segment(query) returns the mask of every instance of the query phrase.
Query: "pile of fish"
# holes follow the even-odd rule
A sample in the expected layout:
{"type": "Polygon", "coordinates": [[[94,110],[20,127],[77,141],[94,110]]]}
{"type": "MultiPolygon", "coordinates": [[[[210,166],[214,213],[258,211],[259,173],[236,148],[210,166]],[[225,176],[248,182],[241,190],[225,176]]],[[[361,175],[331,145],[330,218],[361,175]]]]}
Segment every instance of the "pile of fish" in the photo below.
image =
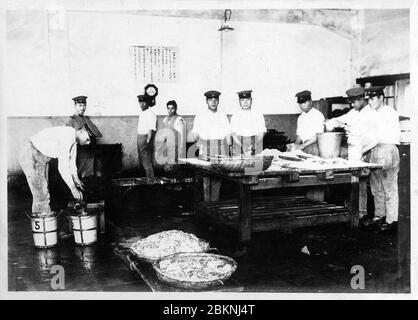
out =
{"type": "Polygon", "coordinates": [[[201,253],[202,254],[180,254],[168,257],[158,262],[156,267],[160,273],[173,280],[190,282],[213,281],[224,279],[235,271],[236,267],[236,263],[231,259],[227,257],[218,255],[201,253]]]}
{"type": "Polygon", "coordinates": [[[131,251],[140,258],[150,261],[156,261],[164,257],[177,253],[206,252],[209,248],[209,243],[197,237],[193,234],[184,232],[180,230],[169,230],[153,234],[145,238],[139,240],[131,245],[131,251]]]}

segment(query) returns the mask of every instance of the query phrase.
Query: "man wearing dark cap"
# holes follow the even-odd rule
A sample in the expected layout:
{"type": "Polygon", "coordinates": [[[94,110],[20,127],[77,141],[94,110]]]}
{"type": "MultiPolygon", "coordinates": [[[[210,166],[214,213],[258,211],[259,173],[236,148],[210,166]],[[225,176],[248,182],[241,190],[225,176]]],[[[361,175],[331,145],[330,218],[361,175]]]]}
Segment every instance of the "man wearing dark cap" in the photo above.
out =
{"type": "Polygon", "coordinates": [[[312,103],[311,92],[307,90],[305,90],[296,94],[297,102],[302,111],[301,115],[298,117],[297,124],[297,130],[296,135],[297,135],[295,143],[296,148],[310,154],[319,155],[319,150],[318,148],[316,134],[324,132],[324,117],[321,112],[314,108],[312,103]]]}
{"type": "Polygon", "coordinates": [[[149,104],[150,100],[144,95],[137,95],[138,101],[141,110],[139,114],[137,137],[137,141],[138,157],[139,167],[143,167],[145,171],[146,177],[150,179],[155,179],[154,175],[154,171],[152,163],[152,159],[154,136],[156,129],[156,116],[153,111],[149,108],[149,104]]]}
{"type": "Polygon", "coordinates": [[[224,154],[230,150],[225,147],[231,145],[231,134],[229,121],[225,113],[218,111],[220,92],[213,90],[205,92],[207,108],[206,110],[196,115],[191,133],[191,141],[197,141],[200,146],[199,151],[200,149],[199,156],[207,156],[219,154],[224,154]]]}
{"type": "Polygon", "coordinates": [[[89,117],[84,115],[86,108],[86,104],[87,96],[77,96],[72,99],[74,102],[74,114],[66,120],[65,125],[72,127],[77,130],[81,128],[85,127],[89,134],[92,142],[89,147],[83,147],[82,151],[79,147],[77,161],[77,165],[80,177],[86,177],[94,175],[94,152],[93,148],[97,138],[101,138],[102,134],[89,118],[89,117]]]}
{"type": "MultiPolygon", "coordinates": [[[[195,117],[192,129],[188,137],[188,142],[197,142],[199,149],[199,156],[205,158],[209,156],[220,155],[228,155],[231,144],[231,134],[229,121],[226,114],[218,111],[220,92],[213,90],[205,92],[207,108],[205,111],[198,113],[195,117]]],[[[219,199],[219,193],[221,185],[221,181],[213,179],[210,189],[210,200],[214,201],[219,199]]]]}
{"type": "Polygon", "coordinates": [[[87,96],[77,96],[72,99],[74,102],[74,107],[75,111],[73,115],[66,121],[65,125],[70,126],[76,129],[76,130],[82,127],[87,126],[94,138],[100,138],[103,136],[99,130],[93,123],[89,118],[89,117],[84,115],[86,108],[86,104],[87,96]]]}
{"type": "Polygon", "coordinates": [[[347,96],[353,107],[349,112],[339,117],[333,118],[326,122],[326,126],[329,131],[336,127],[344,127],[348,136],[348,160],[361,160],[363,155],[362,152],[363,145],[367,145],[370,134],[371,124],[374,120],[372,111],[368,105],[368,101],[365,97],[365,89],[362,87],[355,87],[346,91],[347,96]]]}
{"type": "Polygon", "coordinates": [[[253,109],[252,104],[253,100],[252,95],[252,89],[238,92],[239,101],[241,109],[232,115],[231,120],[231,129],[234,146],[234,155],[239,155],[248,153],[253,155],[262,151],[262,146],[264,133],[267,131],[263,114],[253,109]]]}
{"type": "Polygon", "coordinates": [[[400,157],[397,146],[400,142],[400,132],[399,115],[395,110],[384,103],[384,86],[374,86],[366,89],[366,95],[369,99],[370,108],[374,111],[375,122],[373,124],[375,133],[373,137],[373,141],[363,148],[363,152],[371,149],[370,162],[379,164],[383,166],[383,170],[373,170],[370,175],[370,184],[372,193],[374,197],[374,202],[375,210],[372,222],[379,227],[381,231],[394,230],[397,224],[399,199],[398,190],[398,177],[400,157]]]}

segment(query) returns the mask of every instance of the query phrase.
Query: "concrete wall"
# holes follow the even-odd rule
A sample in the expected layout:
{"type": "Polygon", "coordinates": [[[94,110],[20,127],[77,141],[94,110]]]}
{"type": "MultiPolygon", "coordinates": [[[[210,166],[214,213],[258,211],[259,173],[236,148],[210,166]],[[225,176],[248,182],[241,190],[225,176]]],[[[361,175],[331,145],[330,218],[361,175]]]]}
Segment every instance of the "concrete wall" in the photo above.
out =
{"type": "Polygon", "coordinates": [[[363,28],[356,38],[357,44],[359,52],[357,56],[358,61],[353,62],[358,66],[358,73],[357,77],[364,77],[384,75],[391,75],[410,72],[410,23],[409,10],[385,10],[363,10],[362,15],[363,19],[363,28]]]}
{"type": "MultiPolygon", "coordinates": [[[[138,119],[137,116],[120,116],[96,117],[94,116],[90,118],[96,124],[103,134],[103,138],[98,142],[107,144],[118,143],[122,143],[122,167],[124,170],[137,168],[137,157],[136,136],[138,119]]],[[[7,163],[8,175],[21,175],[22,171],[18,162],[20,150],[26,138],[36,133],[44,128],[63,124],[68,117],[9,117],[7,120],[7,163]]],[[[275,129],[280,132],[284,132],[289,138],[294,139],[295,137],[297,114],[285,114],[283,115],[265,115],[266,127],[269,129],[275,129]]],[[[182,117],[186,120],[188,131],[192,129],[194,116],[187,115],[182,117]]],[[[158,116],[157,123],[157,128],[161,127],[161,123],[164,116],[158,116]]]]}
{"type": "Polygon", "coordinates": [[[237,90],[254,89],[254,104],[265,114],[287,114],[300,112],[294,97],[295,92],[310,88],[315,99],[342,94],[350,82],[350,40],[321,27],[307,24],[290,24],[243,22],[236,23],[234,32],[218,33],[219,21],[211,19],[182,18],[150,16],[112,12],[65,11],[59,19],[46,10],[13,10],[6,13],[7,24],[5,77],[7,81],[5,93],[5,104],[8,116],[64,116],[72,113],[71,97],[82,94],[89,96],[88,108],[91,115],[110,116],[137,115],[136,95],[142,91],[146,83],[140,83],[134,79],[129,47],[135,45],[174,46],[179,47],[178,82],[157,82],[160,91],[155,108],[156,114],[166,114],[165,102],[174,98],[181,107],[181,113],[192,115],[206,107],[203,93],[211,88],[222,91],[220,107],[224,112],[231,113],[238,107],[237,90]]]}
{"type": "Polygon", "coordinates": [[[343,94],[351,84],[351,41],[322,27],[310,25],[270,23],[241,22],[233,24],[236,30],[223,34],[223,43],[222,89],[226,92],[223,96],[223,102],[229,112],[233,113],[238,107],[236,92],[242,90],[253,89],[254,104],[266,114],[301,113],[295,101],[295,94],[303,90],[310,90],[314,100],[327,97],[339,96],[343,94]]]}
{"type": "Polygon", "coordinates": [[[136,95],[143,93],[144,84],[134,79],[133,64],[129,48],[134,45],[157,46],[174,46],[179,48],[178,81],[173,83],[167,82],[156,83],[160,90],[155,111],[161,114],[166,114],[165,102],[175,98],[186,113],[194,114],[198,104],[204,103],[203,93],[211,88],[220,89],[220,45],[217,21],[211,20],[140,16],[128,14],[67,11],[64,15],[64,25],[62,29],[52,28],[49,24],[51,20],[47,11],[27,11],[7,11],[7,32],[5,76],[8,80],[5,98],[8,114],[12,116],[62,116],[73,113],[71,97],[82,94],[88,96],[89,109],[93,114],[106,116],[137,115],[137,104],[136,95]]]}

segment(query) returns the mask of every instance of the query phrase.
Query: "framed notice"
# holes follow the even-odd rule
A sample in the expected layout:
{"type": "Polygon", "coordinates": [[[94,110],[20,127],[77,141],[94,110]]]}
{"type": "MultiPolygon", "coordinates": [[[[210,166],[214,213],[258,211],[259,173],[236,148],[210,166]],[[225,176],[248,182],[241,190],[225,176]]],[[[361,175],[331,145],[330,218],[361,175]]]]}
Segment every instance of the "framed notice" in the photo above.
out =
{"type": "Polygon", "coordinates": [[[134,79],[143,82],[148,82],[152,83],[161,82],[173,82],[177,80],[178,75],[177,71],[178,65],[178,47],[156,46],[133,46],[129,48],[133,63],[134,79]]]}

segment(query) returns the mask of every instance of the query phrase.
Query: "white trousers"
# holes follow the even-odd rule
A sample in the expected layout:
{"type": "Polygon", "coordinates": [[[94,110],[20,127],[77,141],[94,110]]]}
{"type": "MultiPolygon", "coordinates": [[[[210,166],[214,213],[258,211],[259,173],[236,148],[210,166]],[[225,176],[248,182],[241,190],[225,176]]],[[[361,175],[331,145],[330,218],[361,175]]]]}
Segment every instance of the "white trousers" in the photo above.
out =
{"type": "Polygon", "coordinates": [[[374,197],[374,202],[375,210],[374,215],[378,218],[382,218],[386,217],[386,222],[390,223],[398,221],[399,202],[398,185],[398,180],[399,164],[400,160],[399,156],[399,152],[396,145],[388,144],[380,144],[371,150],[370,162],[379,164],[383,166],[383,169],[376,170],[372,170],[370,177],[370,181],[371,191],[374,197]]]}

